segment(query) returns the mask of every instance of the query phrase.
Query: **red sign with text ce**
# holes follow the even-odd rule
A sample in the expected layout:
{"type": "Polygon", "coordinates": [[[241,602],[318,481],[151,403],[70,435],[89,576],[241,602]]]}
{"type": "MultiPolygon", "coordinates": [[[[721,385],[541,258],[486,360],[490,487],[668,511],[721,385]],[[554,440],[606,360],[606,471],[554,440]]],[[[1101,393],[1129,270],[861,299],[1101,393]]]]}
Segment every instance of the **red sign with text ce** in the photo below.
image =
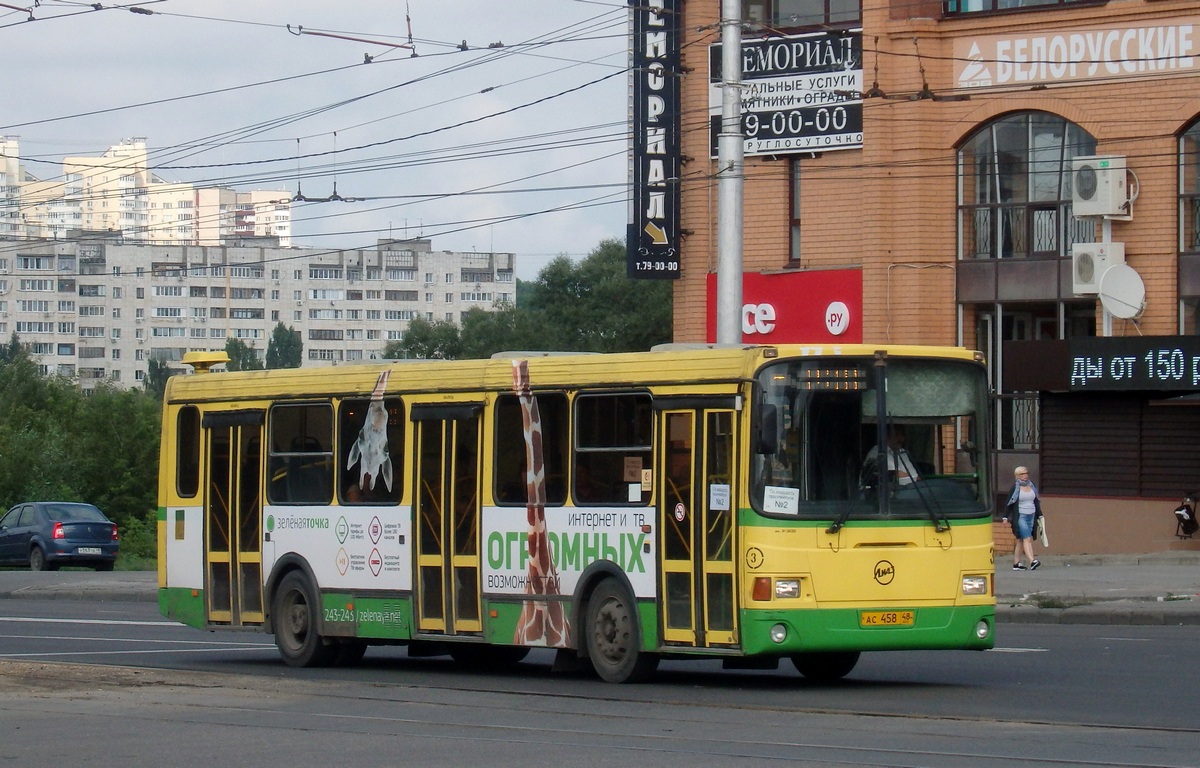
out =
{"type": "MultiPolygon", "coordinates": [[[[742,306],[739,314],[743,342],[769,344],[802,343],[862,343],[862,274],[860,270],[818,270],[772,274],[744,273],[742,306]]],[[[715,272],[707,276],[707,322],[706,337],[709,344],[716,341],[717,280],[715,272]]]]}

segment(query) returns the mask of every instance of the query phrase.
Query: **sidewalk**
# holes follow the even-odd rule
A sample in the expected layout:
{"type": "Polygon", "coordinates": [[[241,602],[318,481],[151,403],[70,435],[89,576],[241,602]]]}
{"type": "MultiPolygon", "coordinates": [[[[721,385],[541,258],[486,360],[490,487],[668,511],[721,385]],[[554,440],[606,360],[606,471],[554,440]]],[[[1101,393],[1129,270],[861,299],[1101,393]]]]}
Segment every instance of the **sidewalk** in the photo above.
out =
{"type": "MultiPolygon", "coordinates": [[[[1021,623],[1200,625],[1200,551],[1143,555],[1041,556],[1042,567],[1034,571],[1012,572],[1009,556],[1001,556],[996,563],[995,586],[998,623],[1021,623]]],[[[17,598],[116,601],[156,601],[157,577],[155,572],[118,572],[102,573],[78,570],[51,572],[32,572],[25,570],[0,570],[0,599],[17,598]]]]}
{"type": "Polygon", "coordinates": [[[37,572],[28,570],[6,569],[0,571],[0,599],[16,598],[108,601],[157,601],[157,573],[153,571],[128,571],[98,572],[79,570],[37,572]]]}
{"type": "Polygon", "coordinates": [[[1200,625],[1200,552],[1173,552],[1142,555],[1105,555],[1041,556],[1041,567],[1034,571],[1012,571],[1008,555],[997,557],[995,580],[998,623],[1028,623],[1200,625]]]}

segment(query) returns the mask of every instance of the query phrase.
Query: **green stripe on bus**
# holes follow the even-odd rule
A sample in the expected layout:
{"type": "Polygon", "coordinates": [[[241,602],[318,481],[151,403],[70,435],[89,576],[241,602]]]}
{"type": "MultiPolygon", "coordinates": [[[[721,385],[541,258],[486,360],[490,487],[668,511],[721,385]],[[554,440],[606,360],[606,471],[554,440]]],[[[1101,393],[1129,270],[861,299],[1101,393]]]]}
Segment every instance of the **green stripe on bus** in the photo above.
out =
{"type": "Polygon", "coordinates": [[[207,626],[205,611],[205,598],[203,590],[187,588],[159,588],[158,593],[159,612],[164,616],[192,627],[203,628],[207,626]]]}
{"type": "Polygon", "coordinates": [[[987,649],[994,646],[994,607],[982,606],[914,607],[915,620],[912,626],[864,628],[860,627],[860,613],[871,607],[782,610],[743,610],[740,614],[741,648],[746,655],[766,654],[787,655],[805,651],[882,650],[987,649]],[[778,624],[787,628],[786,639],[780,644],[770,640],[770,630],[778,624]],[[993,630],[982,640],[975,634],[979,621],[987,621],[993,630]]]}

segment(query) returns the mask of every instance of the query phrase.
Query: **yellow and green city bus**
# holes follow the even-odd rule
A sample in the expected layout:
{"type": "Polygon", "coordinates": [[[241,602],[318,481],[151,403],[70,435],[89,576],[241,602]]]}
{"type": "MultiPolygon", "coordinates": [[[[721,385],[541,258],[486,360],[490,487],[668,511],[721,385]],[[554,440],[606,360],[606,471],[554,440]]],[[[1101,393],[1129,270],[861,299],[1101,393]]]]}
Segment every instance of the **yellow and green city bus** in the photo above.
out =
{"type": "Polygon", "coordinates": [[[992,492],[986,430],[988,391],[982,358],[969,350],[910,346],[800,345],[662,349],[624,354],[517,353],[470,361],[407,361],[240,373],[208,372],[224,353],[188,353],[197,374],[170,378],[165,394],[159,496],[159,603],[163,615],[200,629],[252,628],[271,633],[286,664],[301,666],[358,663],[369,645],[407,644],[410,656],[446,654],[463,663],[495,665],[519,662],[532,647],[557,648],[556,667],[592,666],[605,681],[622,682],[645,678],[662,658],[720,658],[731,668],[771,668],[788,658],[805,677],[830,681],[849,674],[864,650],[991,649],[994,639],[992,492]],[[904,432],[904,460],[878,460],[895,455],[895,435],[904,432]]]}

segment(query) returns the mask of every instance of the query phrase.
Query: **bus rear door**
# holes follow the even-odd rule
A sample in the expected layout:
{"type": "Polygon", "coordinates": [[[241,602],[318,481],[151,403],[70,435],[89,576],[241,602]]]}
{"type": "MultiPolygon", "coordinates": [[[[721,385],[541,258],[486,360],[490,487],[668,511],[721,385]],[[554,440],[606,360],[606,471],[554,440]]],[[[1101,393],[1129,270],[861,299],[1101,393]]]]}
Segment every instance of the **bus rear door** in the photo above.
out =
{"type": "Polygon", "coordinates": [[[479,548],[480,494],[479,460],[481,435],[481,405],[472,403],[454,404],[415,404],[411,408],[415,457],[414,526],[416,538],[416,602],[418,631],[444,634],[477,633],[481,632],[479,548]]]}
{"type": "Polygon", "coordinates": [[[264,620],[262,566],[262,488],[261,477],[264,411],[258,409],[206,413],[202,422],[204,444],[208,450],[205,466],[205,542],[204,546],[206,611],[208,621],[236,626],[261,624],[264,620]]]}
{"type": "Polygon", "coordinates": [[[659,502],[659,530],[661,534],[661,607],[664,640],[669,644],[703,647],[736,645],[734,553],[735,473],[735,428],[737,421],[733,398],[655,398],[656,407],[660,409],[659,502]]]}

